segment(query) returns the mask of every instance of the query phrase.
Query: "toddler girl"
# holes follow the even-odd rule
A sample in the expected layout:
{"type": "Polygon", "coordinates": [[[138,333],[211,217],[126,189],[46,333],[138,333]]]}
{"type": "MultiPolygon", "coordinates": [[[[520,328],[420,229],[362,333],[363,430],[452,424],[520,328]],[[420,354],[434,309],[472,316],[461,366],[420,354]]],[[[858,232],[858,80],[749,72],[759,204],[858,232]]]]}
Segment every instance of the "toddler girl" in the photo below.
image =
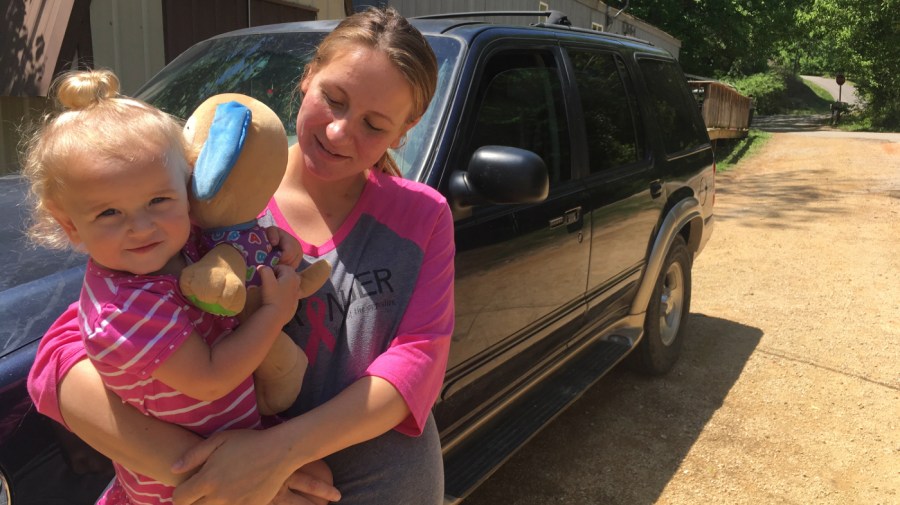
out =
{"type": "MultiPolygon", "coordinates": [[[[178,291],[178,274],[188,263],[198,259],[190,221],[187,188],[190,169],[186,159],[181,125],[176,119],[140,101],[118,96],[119,80],[109,71],[70,72],[53,85],[63,112],[49,116],[27,145],[24,169],[34,200],[34,223],[29,231],[31,238],[48,247],[73,246],[89,255],[79,306],[79,321],[86,350],[107,388],[141,412],[190,429],[204,437],[225,429],[258,428],[260,423],[251,377],[283,326],[293,317],[298,305],[299,278],[287,264],[261,269],[263,305],[239,326],[234,318],[214,316],[192,306],[178,291]]],[[[117,478],[98,503],[171,504],[172,486],[184,477],[173,477],[167,468],[154,469],[147,477],[114,462],[117,478]]]]}

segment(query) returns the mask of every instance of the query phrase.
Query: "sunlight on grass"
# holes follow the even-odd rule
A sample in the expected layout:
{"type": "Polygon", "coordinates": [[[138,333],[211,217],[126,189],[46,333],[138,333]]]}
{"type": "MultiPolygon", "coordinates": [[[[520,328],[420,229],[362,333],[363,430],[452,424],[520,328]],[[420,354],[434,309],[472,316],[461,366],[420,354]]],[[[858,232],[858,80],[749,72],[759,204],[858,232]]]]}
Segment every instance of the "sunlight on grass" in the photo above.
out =
{"type": "Polygon", "coordinates": [[[826,90],[820,86],[810,81],[803,79],[803,83],[814,92],[817,96],[826,101],[830,102],[834,101],[834,99],[829,91],[826,90]]]}
{"type": "Polygon", "coordinates": [[[750,157],[754,154],[771,138],[772,134],[761,130],[751,129],[747,137],[742,139],[735,139],[729,140],[721,139],[717,141],[715,150],[717,170],[723,172],[731,169],[743,159],[750,157]]]}

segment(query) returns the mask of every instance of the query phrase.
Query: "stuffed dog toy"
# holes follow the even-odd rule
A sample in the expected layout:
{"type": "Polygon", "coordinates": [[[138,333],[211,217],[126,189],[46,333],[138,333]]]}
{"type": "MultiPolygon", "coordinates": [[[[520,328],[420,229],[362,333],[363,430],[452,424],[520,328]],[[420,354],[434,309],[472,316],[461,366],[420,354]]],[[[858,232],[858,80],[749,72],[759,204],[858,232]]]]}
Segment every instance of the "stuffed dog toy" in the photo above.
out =
{"type": "MultiPolygon", "coordinates": [[[[264,104],[248,96],[239,94],[221,94],[209,98],[196,109],[185,125],[189,161],[194,165],[190,193],[191,216],[194,223],[202,228],[201,249],[206,252],[201,260],[183,269],[179,284],[184,295],[203,310],[220,315],[237,315],[243,320],[261,305],[257,265],[274,266],[278,261],[278,252],[269,244],[265,231],[255,220],[264,209],[280,183],[285,171],[288,153],[287,137],[281,122],[275,113],[264,104]]],[[[300,389],[307,364],[305,353],[283,332],[273,345],[266,358],[253,375],[260,412],[266,416],[280,412],[293,404],[300,389]]],[[[331,269],[327,262],[321,261],[298,273],[301,277],[301,298],[309,296],[320,288],[329,277],[331,269]]]]}

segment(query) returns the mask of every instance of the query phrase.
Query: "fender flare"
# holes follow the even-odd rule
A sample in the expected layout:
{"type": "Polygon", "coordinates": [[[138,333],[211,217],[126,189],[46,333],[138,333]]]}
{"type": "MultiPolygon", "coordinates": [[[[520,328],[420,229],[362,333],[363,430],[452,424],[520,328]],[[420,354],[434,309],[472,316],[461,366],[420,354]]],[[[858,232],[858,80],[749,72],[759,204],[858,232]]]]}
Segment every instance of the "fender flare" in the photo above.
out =
{"type": "Polygon", "coordinates": [[[695,220],[699,220],[702,226],[703,221],[702,206],[695,197],[691,196],[680,201],[671,208],[667,214],[654,241],[645,269],[643,277],[632,304],[630,315],[641,315],[645,313],[649,304],[651,295],[664,263],[667,254],[676,236],[682,228],[695,220]]]}

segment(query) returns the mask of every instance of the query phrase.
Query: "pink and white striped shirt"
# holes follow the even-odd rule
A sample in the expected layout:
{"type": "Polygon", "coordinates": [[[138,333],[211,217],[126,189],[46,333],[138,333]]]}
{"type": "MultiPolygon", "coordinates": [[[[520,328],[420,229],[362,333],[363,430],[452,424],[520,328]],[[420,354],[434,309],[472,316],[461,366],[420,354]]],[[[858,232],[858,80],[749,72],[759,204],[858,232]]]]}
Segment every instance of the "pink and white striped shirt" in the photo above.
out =
{"type": "MultiPolygon", "coordinates": [[[[145,414],[189,429],[205,437],[222,430],[259,427],[260,421],[251,377],[247,378],[238,388],[218,400],[207,402],[196,400],[151,377],[153,373],[194,331],[210,345],[236,327],[237,319],[211,315],[195,307],[180,294],[177,277],[172,275],[144,276],[108,270],[89,260],[80,299],[79,320],[87,353],[108,389],[145,414]]],[[[117,481],[98,503],[103,504],[156,504],[171,503],[172,488],[115,464],[117,481]]]]}

